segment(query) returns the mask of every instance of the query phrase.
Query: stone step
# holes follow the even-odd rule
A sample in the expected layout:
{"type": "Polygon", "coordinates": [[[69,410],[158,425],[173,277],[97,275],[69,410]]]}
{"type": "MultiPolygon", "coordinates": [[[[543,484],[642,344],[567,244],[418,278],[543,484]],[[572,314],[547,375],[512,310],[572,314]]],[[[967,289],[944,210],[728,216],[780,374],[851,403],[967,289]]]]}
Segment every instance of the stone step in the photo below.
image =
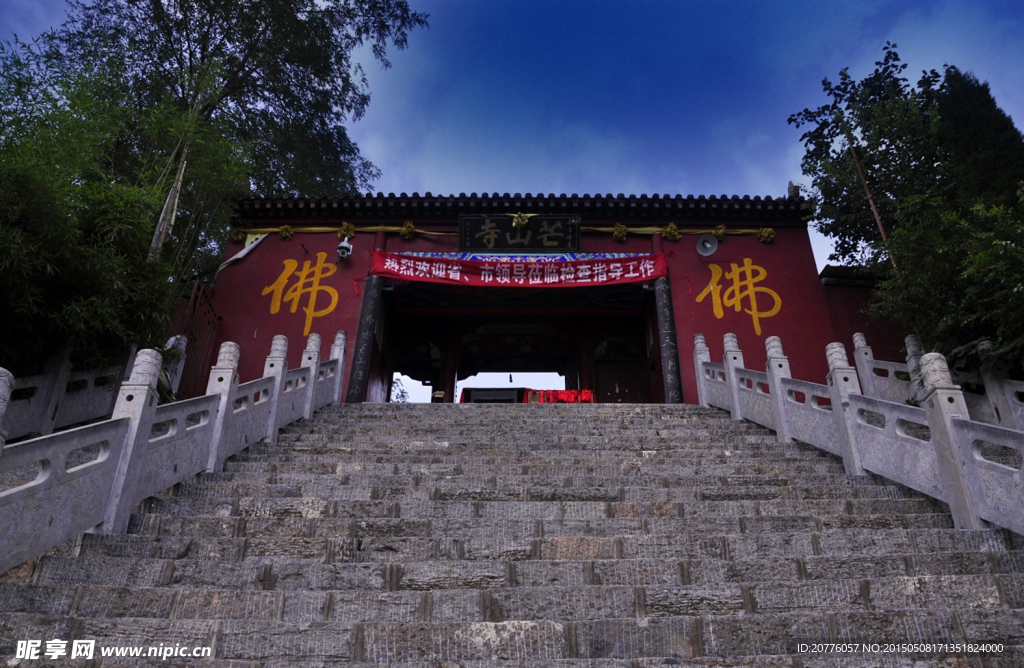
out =
{"type": "MultiPolygon", "coordinates": [[[[315,662],[325,658],[340,661],[348,661],[352,624],[338,621],[316,624],[275,621],[263,619],[226,619],[214,620],[131,618],[52,617],[14,613],[0,613],[0,638],[69,638],[73,630],[75,637],[96,639],[96,648],[116,646],[151,646],[159,642],[166,646],[209,647],[218,659],[240,661],[263,661],[287,656],[290,661],[315,662]]],[[[102,665],[124,665],[103,659],[102,665]]],[[[204,661],[189,665],[207,666],[204,661]]],[[[158,665],[172,665],[170,659],[158,665]]]]}
{"type": "Polygon", "coordinates": [[[399,474],[454,475],[460,466],[491,470],[493,475],[514,475],[528,473],[567,476],[606,476],[637,475],[662,477],[668,475],[690,476],[769,475],[843,475],[842,464],[831,459],[805,460],[776,459],[769,461],[754,459],[725,461],[720,463],[697,459],[688,463],[659,462],[639,457],[621,458],[618,464],[611,458],[601,458],[592,462],[576,460],[559,461],[525,457],[517,462],[505,456],[476,458],[450,454],[443,456],[381,456],[369,459],[359,455],[348,461],[333,456],[313,455],[305,457],[283,453],[279,459],[235,457],[225,463],[225,472],[333,475],[343,475],[361,471],[390,474],[399,466],[399,474]]]}
{"type": "Polygon", "coordinates": [[[747,615],[595,620],[561,623],[549,620],[497,622],[485,627],[460,623],[367,623],[354,627],[352,659],[387,664],[415,661],[483,661],[492,660],[547,661],[563,658],[614,658],[625,660],[641,657],[679,657],[682,661],[694,656],[739,657],[753,655],[786,655],[796,653],[796,640],[823,641],[846,638],[887,639],[883,642],[919,642],[923,641],[1024,643],[1024,610],[931,610],[927,611],[806,613],[751,614],[747,615]]]}
{"type": "MultiPolygon", "coordinates": [[[[606,536],[701,532],[729,534],[781,531],[820,531],[828,529],[904,529],[953,528],[949,514],[893,514],[765,516],[712,516],[696,519],[673,517],[617,517],[587,520],[507,520],[502,523],[502,535],[509,537],[606,536]]],[[[478,537],[494,533],[493,522],[485,518],[445,519],[403,519],[275,518],[254,518],[203,516],[185,517],[136,513],[131,519],[128,533],[155,536],[233,537],[266,536],[340,537],[394,536],[445,537],[462,539],[478,537]]]]}
{"type": "MultiPolygon", "coordinates": [[[[483,526],[482,535],[462,534],[441,535],[432,531],[429,537],[362,533],[350,526],[348,534],[361,534],[350,537],[321,537],[262,535],[239,537],[217,537],[129,535],[86,535],[81,548],[82,554],[131,557],[233,561],[272,558],[313,559],[327,562],[412,561],[433,559],[521,561],[525,560],[598,559],[694,559],[706,557],[733,558],[851,554],[866,551],[872,554],[901,554],[979,550],[999,552],[1008,548],[997,534],[939,529],[824,529],[820,531],[766,531],[750,533],[656,533],[586,536],[538,536],[527,528],[523,535],[505,531],[496,534],[483,526]]],[[[674,528],[663,523],[658,528],[674,528]]]]}
{"type": "Polygon", "coordinates": [[[637,617],[667,617],[808,611],[897,611],[928,609],[1024,608],[1024,574],[901,577],[835,581],[758,584],[532,587],[422,591],[267,591],[228,589],[137,588],[92,586],[66,587],[0,584],[0,599],[6,612],[97,618],[222,619],[275,620],[289,622],[494,622],[524,620],[572,621],[637,617]]]}
{"type": "Polygon", "coordinates": [[[683,560],[717,559],[725,561],[775,557],[917,554],[960,552],[1003,552],[1007,547],[998,535],[985,531],[962,531],[947,529],[849,529],[814,532],[770,532],[751,534],[653,534],[598,537],[522,537],[503,535],[466,538],[402,536],[367,536],[356,538],[320,538],[269,536],[202,538],[187,536],[156,537],[141,535],[87,535],[82,543],[80,560],[87,561],[97,558],[120,557],[159,560],[197,560],[207,562],[250,563],[271,560],[307,560],[319,563],[401,563],[433,560],[466,562],[581,561],[618,559],[633,560],[683,560]]]}
{"type": "Polygon", "coordinates": [[[461,561],[409,562],[401,564],[322,564],[293,561],[276,561],[266,565],[265,579],[279,589],[343,589],[354,583],[370,589],[415,590],[477,589],[510,587],[665,586],[817,581],[936,575],[1018,575],[1024,573],[1024,557],[1018,553],[936,553],[932,554],[868,557],[856,555],[793,558],[771,557],[737,560],[708,559],[690,560],[628,560],[484,562],[461,561]],[[356,566],[372,568],[380,580],[365,579],[366,570],[357,570],[356,566]]]}
{"type": "Polygon", "coordinates": [[[39,560],[31,576],[30,584],[66,588],[81,585],[142,588],[173,587],[254,590],[428,590],[539,587],[715,585],[774,582],[821,582],[915,576],[979,575],[1024,575],[1024,555],[1020,552],[940,552],[923,554],[810,556],[795,558],[777,556],[740,559],[629,559],[558,561],[434,561],[391,564],[380,562],[327,564],[315,560],[267,559],[238,562],[187,559],[125,558],[97,555],[82,558],[48,557],[39,560]]]}
{"type": "MultiPolygon", "coordinates": [[[[658,476],[620,472],[613,476],[591,475],[551,475],[517,472],[513,474],[496,475],[490,467],[480,466],[470,470],[459,465],[442,472],[417,472],[394,466],[387,472],[364,471],[361,466],[352,466],[353,470],[342,473],[320,474],[237,472],[203,473],[196,481],[182,484],[178,495],[186,495],[185,489],[217,488],[222,483],[234,483],[238,485],[286,485],[296,487],[311,484],[315,487],[326,479],[333,480],[343,477],[343,484],[368,487],[419,486],[427,487],[434,486],[448,487],[460,485],[493,487],[497,489],[531,487],[662,487],[669,488],[755,486],[772,487],[795,486],[813,487],[818,486],[875,486],[870,476],[840,476],[827,474],[761,475],[707,475],[691,476],[672,474],[658,476]]],[[[201,492],[188,491],[187,494],[206,495],[201,492]]]]}
{"type": "Polygon", "coordinates": [[[315,414],[312,421],[322,421],[337,425],[350,420],[369,421],[392,421],[413,420],[427,424],[433,421],[458,419],[464,421],[475,419],[489,419],[514,420],[527,415],[531,419],[555,419],[570,420],[576,418],[628,421],[642,421],[646,419],[679,420],[683,419],[728,421],[728,413],[718,408],[704,408],[693,405],[639,404],[547,404],[543,405],[517,404],[488,405],[484,404],[460,404],[456,405],[434,404],[429,405],[399,404],[342,404],[326,407],[315,414]]]}
{"type": "MultiPolygon", "coordinates": [[[[380,621],[367,623],[336,621],[315,623],[259,619],[192,620],[186,619],[52,617],[20,613],[0,613],[0,631],[6,637],[65,638],[72,635],[96,639],[98,647],[152,645],[157,637],[162,644],[209,648],[219,660],[263,662],[285,656],[291,664],[319,665],[323,661],[407,665],[414,662],[517,661],[529,666],[568,658],[633,660],[639,658],[673,659],[678,663],[707,658],[732,659],[749,656],[782,658],[797,655],[796,642],[840,642],[859,638],[868,642],[923,643],[999,643],[1005,647],[1001,654],[1013,661],[1024,655],[1019,649],[1024,642],[1024,610],[947,610],[805,612],[711,616],[621,618],[573,621],[433,622],[380,621]]],[[[951,666],[957,663],[928,663],[936,654],[923,652],[924,663],[914,661],[913,666],[951,666]]],[[[815,665],[813,657],[799,656],[801,665],[815,665]]],[[[838,664],[831,661],[819,665],[871,665],[863,663],[838,664]]]]}
{"type": "Polygon", "coordinates": [[[672,436],[641,440],[621,437],[585,437],[533,439],[528,443],[513,443],[499,438],[464,440],[450,438],[445,440],[405,439],[390,435],[369,438],[337,440],[321,438],[281,443],[291,452],[306,454],[326,454],[356,450],[372,455],[412,453],[464,452],[475,456],[521,451],[563,453],[570,452],[582,457],[596,457],[612,453],[633,457],[638,451],[650,453],[648,457],[663,456],[678,459],[685,457],[693,458],[734,456],[759,457],[773,456],[799,458],[803,455],[797,447],[778,444],[768,436],[749,436],[742,439],[710,438],[706,441],[692,442],[672,436]]]}
{"type": "Polygon", "coordinates": [[[671,442],[669,447],[646,447],[642,444],[621,444],[616,448],[594,448],[544,447],[538,444],[526,447],[509,444],[461,444],[450,441],[406,441],[379,444],[367,441],[354,443],[339,443],[328,441],[312,443],[280,443],[280,450],[256,449],[238,456],[273,458],[289,455],[329,455],[342,459],[356,456],[365,461],[371,461],[379,457],[397,457],[399,462],[403,459],[452,456],[454,452],[470,458],[505,458],[510,464],[525,459],[542,457],[549,460],[572,459],[583,462],[607,459],[613,461],[639,458],[681,464],[690,460],[697,464],[703,458],[722,460],[727,456],[733,461],[769,456],[797,461],[812,461],[834,457],[826,452],[819,456],[796,447],[781,447],[777,444],[769,443],[756,448],[747,443],[735,443],[719,439],[713,443],[690,447],[681,447],[678,441],[671,442]],[[509,456],[521,452],[521,457],[509,456]]]}
{"type": "MultiPolygon", "coordinates": [[[[648,668],[670,665],[683,665],[694,668],[734,668],[741,666],[753,668],[882,668],[910,665],[888,656],[877,658],[869,655],[819,656],[804,654],[800,655],[753,655],[724,658],[712,657],[693,657],[684,659],[680,656],[632,658],[628,659],[556,659],[552,660],[532,659],[525,661],[514,660],[460,661],[456,664],[427,661],[393,662],[386,664],[391,668],[433,668],[456,665],[460,668],[648,668]]],[[[1016,668],[1024,663],[1024,648],[1008,646],[998,658],[985,657],[986,665],[995,668],[1016,668]]],[[[950,668],[954,666],[975,664],[966,663],[977,658],[965,656],[959,663],[945,655],[934,655],[930,657],[915,656],[912,665],[916,668],[950,668]]],[[[322,668],[380,668],[378,663],[344,663],[327,661],[316,663],[322,668]]],[[[294,668],[298,663],[273,661],[254,668],[294,668]]],[[[225,662],[231,664],[225,668],[236,668],[236,662],[225,662]]]]}
{"type": "MultiPolygon", "coordinates": [[[[350,518],[357,519],[390,518],[444,519],[467,518],[485,518],[507,520],[583,520],[623,517],[673,517],[691,519],[711,517],[806,516],[879,514],[926,514],[935,509],[931,500],[912,498],[723,500],[661,503],[571,501],[556,502],[538,501],[435,501],[416,499],[414,503],[372,499],[372,490],[353,488],[334,498],[259,497],[227,498],[155,497],[144,502],[147,512],[169,516],[206,516],[285,519],[290,518],[350,518]]],[[[882,488],[896,494],[900,488],[882,488]]]]}
{"type": "MultiPolygon", "coordinates": [[[[489,419],[465,420],[458,418],[433,424],[411,421],[390,421],[386,422],[360,421],[339,424],[310,422],[282,428],[278,438],[285,443],[304,440],[312,442],[330,440],[365,440],[391,437],[396,440],[485,441],[507,443],[521,447],[536,439],[545,440],[551,438],[577,442],[585,438],[653,439],[672,437],[681,441],[708,442],[733,439],[764,443],[776,443],[771,430],[752,425],[713,420],[698,420],[690,421],[668,420],[655,424],[611,424],[592,419],[568,420],[546,420],[526,418],[512,422],[489,419]]],[[[792,447],[791,444],[778,443],[778,447],[792,447]]]]}
{"type": "Polygon", "coordinates": [[[552,434],[518,435],[507,436],[490,431],[488,435],[456,437],[440,434],[433,440],[428,433],[407,437],[395,434],[334,436],[312,435],[282,442],[288,447],[297,450],[364,448],[373,451],[398,452],[429,449],[479,451],[502,450],[543,450],[561,452],[570,451],[584,453],[597,451],[630,452],[641,450],[697,455],[704,451],[736,450],[750,454],[777,454],[799,452],[795,446],[777,443],[773,436],[757,434],[717,436],[662,433],[641,436],[636,434],[592,435],[579,434],[563,435],[552,434]]]}
{"type": "Polygon", "coordinates": [[[779,485],[712,485],[707,487],[571,486],[510,485],[502,487],[492,486],[486,481],[447,481],[442,485],[412,485],[394,480],[387,486],[354,485],[344,476],[322,476],[301,485],[206,481],[197,483],[182,483],[176,492],[179,497],[206,498],[254,497],[324,499],[389,500],[407,504],[416,504],[428,501],[536,501],[669,503],[694,501],[800,499],[856,499],[893,498],[898,496],[898,488],[863,485],[825,485],[821,486],[779,485]]]}

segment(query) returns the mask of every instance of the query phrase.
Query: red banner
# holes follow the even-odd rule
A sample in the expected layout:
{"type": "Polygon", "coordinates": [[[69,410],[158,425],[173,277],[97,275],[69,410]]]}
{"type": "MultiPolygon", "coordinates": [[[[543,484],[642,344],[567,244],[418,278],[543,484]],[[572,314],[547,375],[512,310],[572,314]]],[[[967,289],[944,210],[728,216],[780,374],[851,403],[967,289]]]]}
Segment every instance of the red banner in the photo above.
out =
{"type": "Polygon", "coordinates": [[[521,262],[456,260],[373,251],[370,274],[401,280],[472,286],[499,287],[561,288],[645,282],[668,274],[664,254],[643,255],[599,260],[521,262]]]}

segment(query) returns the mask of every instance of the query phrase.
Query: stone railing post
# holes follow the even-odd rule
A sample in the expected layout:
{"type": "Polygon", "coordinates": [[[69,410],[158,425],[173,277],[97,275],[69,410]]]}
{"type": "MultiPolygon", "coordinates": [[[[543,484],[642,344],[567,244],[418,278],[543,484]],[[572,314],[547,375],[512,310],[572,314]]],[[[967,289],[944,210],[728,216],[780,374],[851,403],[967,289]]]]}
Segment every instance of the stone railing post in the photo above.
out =
{"type": "Polygon", "coordinates": [[[723,336],[724,352],[723,362],[725,369],[725,373],[730,395],[730,412],[733,420],[742,420],[739,398],[739,386],[736,371],[743,368],[743,355],[738,345],[738,340],[736,334],[728,333],[723,336]]]}
{"type": "Polygon", "coordinates": [[[4,418],[7,408],[15,383],[15,377],[11,372],[4,368],[0,367],[0,459],[3,455],[3,447],[6,442],[7,433],[4,427],[4,418]]]}
{"type": "Polygon", "coordinates": [[[176,355],[174,360],[165,366],[172,393],[176,394],[180,385],[181,378],[185,362],[185,353],[187,345],[187,338],[183,335],[176,335],[167,342],[167,348],[175,351],[176,355]]]}
{"type": "Polygon", "coordinates": [[[924,392],[924,386],[923,379],[920,367],[922,357],[924,352],[919,339],[916,335],[909,335],[905,337],[905,345],[907,353],[906,360],[909,375],[911,380],[908,394],[910,399],[919,401],[923,398],[924,392]]]}
{"type": "Polygon", "coordinates": [[[72,369],[72,365],[70,360],[71,348],[67,346],[47,361],[44,373],[48,381],[45,389],[46,395],[41,403],[45,406],[37,431],[43,435],[48,435],[53,432],[56,416],[65,394],[68,382],[72,369]]]}
{"type": "Polygon", "coordinates": [[[347,332],[344,330],[338,330],[335,335],[334,341],[331,348],[330,355],[330,360],[339,360],[332,397],[331,404],[337,404],[340,400],[345,368],[345,354],[347,343],[347,332]]]}
{"type": "Polygon", "coordinates": [[[134,500],[135,489],[139,466],[144,465],[158,399],[156,387],[161,368],[162,358],[156,350],[144,349],[137,353],[130,377],[119,389],[112,419],[129,418],[129,423],[121,456],[118,463],[103,522],[100,530],[104,533],[125,533],[134,500]]]}
{"type": "Polygon", "coordinates": [[[233,435],[232,421],[238,392],[238,375],[237,371],[240,355],[240,346],[232,342],[223,342],[220,347],[216,365],[212,368],[206,392],[207,395],[218,394],[220,398],[216,415],[211,433],[207,471],[218,472],[222,469],[226,456],[223,454],[233,435]]]}
{"type": "Polygon", "coordinates": [[[287,363],[288,337],[281,335],[275,335],[272,340],[271,350],[265,362],[263,377],[273,376],[275,379],[272,385],[269,401],[271,402],[266,439],[270,444],[277,441],[279,407],[281,395],[283,391],[285,376],[288,368],[287,363]]]}
{"type": "Polygon", "coordinates": [[[711,361],[710,352],[703,334],[694,334],[694,353],[693,353],[695,373],[698,393],[698,402],[701,407],[708,407],[706,392],[706,380],[702,363],[711,361]]]}
{"type": "Polygon", "coordinates": [[[307,420],[311,418],[314,411],[314,400],[318,379],[320,361],[321,337],[315,333],[311,333],[308,338],[306,347],[303,353],[303,359],[302,366],[310,367],[308,382],[305,391],[303,417],[307,420]]]}
{"type": "Polygon", "coordinates": [[[871,346],[867,345],[866,339],[864,333],[856,333],[853,335],[854,349],[854,362],[858,375],[863,395],[877,398],[878,394],[875,390],[874,385],[873,364],[875,360],[871,346]]]}
{"type": "Polygon", "coordinates": [[[791,372],[788,359],[785,355],[780,337],[772,336],[765,340],[767,356],[766,371],[777,438],[778,442],[792,442],[791,430],[786,412],[786,397],[782,387],[781,378],[791,378],[791,372]]]}
{"type": "Polygon", "coordinates": [[[927,414],[932,443],[934,447],[943,490],[946,494],[954,524],[957,529],[982,529],[985,525],[978,515],[971,494],[971,483],[979,483],[970,479],[971,461],[974,456],[972,444],[958,442],[952,423],[953,418],[970,419],[965,399],[960,387],[953,384],[946,359],[939,353],[929,353],[922,356],[921,367],[925,388],[925,394],[922,405],[927,414]]]}
{"type": "Polygon", "coordinates": [[[992,407],[998,423],[1002,427],[1018,430],[1024,429],[1024,424],[1019,424],[1014,406],[1011,402],[1012,390],[1008,388],[1006,383],[1007,377],[1004,369],[991,362],[984,359],[984,352],[992,348],[994,344],[989,340],[984,340],[978,344],[977,348],[983,360],[980,370],[980,375],[985,388],[985,395],[992,407]]]}
{"type": "Polygon", "coordinates": [[[127,382],[131,374],[137,354],[137,349],[134,345],[120,357],[120,367],[119,376],[116,381],[116,385],[111,390],[111,398],[110,407],[107,412],[112,414],[116,405],[120,386],[127,382]]]}
{"type": "Polygon", "coordinates": [[[845,471],[849,475],[865,475],[857,445],[852,437],[851,422],[856,416],[851,413],[849,406],[849,395],[854,394],[862,394],[856,369],[850,365],[844,344],[835,341],[826,347],[826,354],[830,371],[827,377],[827,384],[829,388],[833,415],[836,420],[841,441],[840,445],[845,471]]]}

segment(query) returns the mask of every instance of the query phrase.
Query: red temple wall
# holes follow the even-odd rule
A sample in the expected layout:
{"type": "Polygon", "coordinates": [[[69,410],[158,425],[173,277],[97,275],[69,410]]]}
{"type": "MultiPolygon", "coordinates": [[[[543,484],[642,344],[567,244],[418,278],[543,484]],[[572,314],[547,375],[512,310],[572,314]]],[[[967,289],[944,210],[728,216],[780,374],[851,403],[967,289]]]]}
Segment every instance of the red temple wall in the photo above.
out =
{"type": "MultiPolygon", "coordinates": [[[[766,363],[765,339],[779,335],[789,358],[793,377],[823,383],[828,370],[825,353],[827,344],[835,340],[806,230],[797,228],[776,229],[776,236],[773,244],[763,244],[753,236],[728,236],[712,256],[705,258],[696,253],[694,236],[685,236],[677,243],[664,242],[672,283],[673,304],[685,402],[696,402],[696,381],[693,363],[693,334],[704,334],[714,363],[723,360],[723,336],[727,333],[736,333],[747,369],[763,370],[766,363]],[[742,268],[747,260],[764,270],[764,278],[753,287],[774,291],[781,303],[775,315],[756,319],[761,332],[756,331],[750,300],[741,300],[739,311],[725,304],[727,292],[733,283],[725,277],[734,264],[742,268]],[[712,281],[711,265],[718,265],[722,272],[718,282],[721,287],[721,318],[716,316],[713,294],[701,295],[712,281]]],[[[755,294],[758,313],[770,312],[777,303],[766,291],[755,294]]]]}
{"type": "Polygon", "coordinates": [[[836,340],[844,343],[852,353],[852,335],[859,332],[864,334],[875,358],[879,360],[898,362],[905,361],[904,340],[902,330],[891,321],[870,317],[867,312],[871,302],[871,289],[865,286],[849,285],[826,285],[821,286],[836,336],[836,340]]]}
{"type": "MultiPolygon", "coordinates": [[[[215,311],[222,317],[217,342],[234,341],[242,347],[239,372],[241,382],[261,377],[273,336],[283,334],[289,339],[288,368],[298,367],[307,338],[305,334],[306,314],[303,310],[309,303],[308,294],[299,299],[295,313],[291,313],[292,303],[283,299],[276,314],[271,314],[272,294],[262,295],[263,290],[274,283],[285,269],[285,260],[297,260],[299,271],[307,260],[315,268],[318,252],[326,255],[324,264],[335,268],[335,272],[321,283],[336,291],[337,304],[332,313],[313,319],[311,331],[321,335],[321,359],[328,359],[335,332],[339,330],[347,330],[348,338],[343,395],[347,387],[349,362],[352,358],[360,314],[364,281],[360,281],[357,296],[354,281],[365,276],[368,266],[366,251],[372,243],[373,235],[360,235],[363,252],[342,265],[337,263],[337,235],[331,234],[298,234],[286,242],[277,235],[269,235],[244,258],[223,269],[218,276],[212,295],[215,311]]],[[[330,293],[320,292],[315,308],[321,309],[330,304],[330,293]]],[[[242,245],[232,244],[226,249],[228,258],[243,249],[242,245]]],[[[296,282],[293,274],[284,292],[296,282]]]]}

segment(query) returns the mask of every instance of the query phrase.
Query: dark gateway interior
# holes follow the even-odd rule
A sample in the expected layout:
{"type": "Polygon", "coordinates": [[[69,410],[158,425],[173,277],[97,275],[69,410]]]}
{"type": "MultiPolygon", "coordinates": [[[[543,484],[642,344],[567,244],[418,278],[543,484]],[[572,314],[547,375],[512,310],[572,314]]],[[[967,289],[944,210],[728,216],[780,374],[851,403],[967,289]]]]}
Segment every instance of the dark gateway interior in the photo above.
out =
{"type": "Polygon", "coordinates": [[[435,392],[444,391],[444,402],[454,401],[455,382],[482,372],[556,372],[564,377],[566,389],[591,389],[598,403],[664,403],[653,284],[635,284],[582,288],[547,289],[481,288],[388,280],[384,284],[380,325],[383,350],[374,356],[380,385],[390,397],[390,380],[396,372],[431,386],[435,392]]]}

